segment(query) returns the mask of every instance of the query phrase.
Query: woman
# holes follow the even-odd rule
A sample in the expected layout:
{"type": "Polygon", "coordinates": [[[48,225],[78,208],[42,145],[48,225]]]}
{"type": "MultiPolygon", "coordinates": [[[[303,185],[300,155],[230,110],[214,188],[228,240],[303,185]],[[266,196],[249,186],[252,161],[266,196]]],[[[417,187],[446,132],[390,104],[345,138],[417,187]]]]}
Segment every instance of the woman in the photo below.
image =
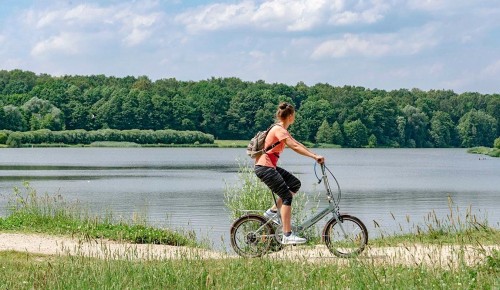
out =
{"type": "Polygon", "coordinates": [[[293,124],[295,119],[295,109],[290,103],[280,103],[276,114],[277,123],[270,130],[265,140],[265,149],[279,141],[279,144],[256,159],[255,168],[255,172],[258,178],[264,182],[271,190],[271,191],[279,196],[276,205],[266,211],[265,216],[271,218],[276,215],[277,210],[280,210],[283,227],[283,235],[282,244],[298,244],[305,243],[306,239],[299,237],[292,233],[291,228],[291,207],[293,196],[299,189],[301,185],[300,181],[294,176],[284,169],[277,166],[278,159],[281,152],[283,152],[285,145],[300,154],[314,159],[321,164],[324,162],[324,157],[313,153],[291,136],[287,130],[289,126],[293,124]]]}

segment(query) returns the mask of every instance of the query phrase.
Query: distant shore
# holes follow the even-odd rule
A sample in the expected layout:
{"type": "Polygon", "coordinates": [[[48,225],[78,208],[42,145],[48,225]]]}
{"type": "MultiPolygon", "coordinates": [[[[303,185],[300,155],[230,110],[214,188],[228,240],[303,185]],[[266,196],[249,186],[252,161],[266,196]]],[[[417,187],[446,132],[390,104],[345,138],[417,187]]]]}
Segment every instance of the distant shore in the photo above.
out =
{"type": "Polygon", "coordinates": [[[477,154],[487,155],[491,157],[500,157],[500,149],[496,148],[480,147],[474,147],[467,150],[468,153],[477,154]]]}

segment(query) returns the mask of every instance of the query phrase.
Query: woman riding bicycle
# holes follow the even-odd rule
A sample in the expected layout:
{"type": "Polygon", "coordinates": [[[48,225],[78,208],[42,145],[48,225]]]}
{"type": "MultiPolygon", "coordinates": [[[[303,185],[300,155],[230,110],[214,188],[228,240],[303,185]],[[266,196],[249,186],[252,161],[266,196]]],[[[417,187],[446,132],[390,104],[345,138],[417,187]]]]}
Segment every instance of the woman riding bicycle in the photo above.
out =
{"type": "Polygon", "coordinates": [[[284,169],[277,166],[278,160],[286,145],[299,154],[315,159],[318,163],[322,164],[325,160],[323,156],[315,154],[302,144],[294,139],[287,130],[289,126],[293,124],[295,120],[295,109],[291,104],[284,102],[279,104],[276,114],[277,122],[270,130],[265,140],[264,148],[267,148],[280,141],[280,143],[256,159],[255,166],[255,172],[258,178],[264,182],[271,190],[271,191],[279,196],[277,203],[271,208],[266,211],[264,215],[269,219],[275,216],[278,209],[283,223],[283,235],[282,244],[298,244],[305,243],[306,239],[296,236],[291,230],[291,207],[293,196],[299,189],[301,185],[300,181],[293,175],[284,169]]]}

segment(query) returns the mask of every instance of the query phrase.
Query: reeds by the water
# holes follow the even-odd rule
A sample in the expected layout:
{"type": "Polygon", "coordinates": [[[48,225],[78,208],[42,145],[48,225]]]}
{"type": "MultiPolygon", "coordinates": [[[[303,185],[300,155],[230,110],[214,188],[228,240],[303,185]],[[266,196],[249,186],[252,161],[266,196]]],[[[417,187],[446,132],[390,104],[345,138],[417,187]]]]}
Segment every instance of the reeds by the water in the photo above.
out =
{"type": "Polygon", "coordinates": [[[101,215],[93,214],[82,205],[77,202],[70,203],[64,200],[57,194],[52,196],[47,194],[39,196],[34,188],[25,183],[23,188],[14,188],[14,192],[8,207],[8,216],[0,219],[0,230],[34,232],[64,235],[69,235],[74,237],[97,238],[104,238],[118,241],[138,243],[164,244],[182,246],[194,246],[198,245],[192,232],[184,232],[152,227],[147,225],[144,219],[139,215],[133,215],[134,219],[127,220],[115,218],[112,212],[108,211],[101,215]]]}

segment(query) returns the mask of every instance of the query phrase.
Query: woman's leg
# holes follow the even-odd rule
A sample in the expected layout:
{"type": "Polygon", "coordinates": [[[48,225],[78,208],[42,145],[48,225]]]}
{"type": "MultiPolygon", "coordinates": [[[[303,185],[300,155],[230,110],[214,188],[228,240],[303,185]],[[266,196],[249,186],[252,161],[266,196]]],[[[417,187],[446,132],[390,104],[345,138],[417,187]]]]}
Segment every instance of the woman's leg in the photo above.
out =
{"type": "MultiPolygon", "coordinates": [[[[278,208],[282,208],[284,204],[284,206],[289,206],[290,208],[293,196],[288,185],[283,177],[288,177],[289,173],[285,173],[286,171],[279,170],[274,168],[261,166],[255,166],[255,172],[258,178],[266,184],[270,188],[272,192],[278,195],[279,197],[277,202],[278,208]]],[[[287,209],[285,213],[285,220],[283,222],[290,225],[290,219],[290,215],[291,209],[287,209]]],[[[284,230],[290,231],[290,227],[291,226],[287,226],[284,230]]]]}
{"type": "Polygon", "coordinates": [[[283,225],[283,233],[287,233],[291,232],[291,212],[292,206],[282,205],[280,209],[281,217],[283,225]]]}
{"type": "MultiPolygon", "coordinates": [[[[277,167],[276,170],[282,177],[286,184],[289,188],[292,195],[292,196],[296,194],[300,188],[301,187],[301,183],[299,179],[295,177],[295,176],[284,169],[280,167],[277,167]]],[[[271,208],[271,211],[275,212],[276,211],[282,206],[282,200],[280,196],[275,203],[277,204],[273,204],[271,208]]],[[[281,213],[283,219],[283,214],[281,211],[281,213]]]]}

